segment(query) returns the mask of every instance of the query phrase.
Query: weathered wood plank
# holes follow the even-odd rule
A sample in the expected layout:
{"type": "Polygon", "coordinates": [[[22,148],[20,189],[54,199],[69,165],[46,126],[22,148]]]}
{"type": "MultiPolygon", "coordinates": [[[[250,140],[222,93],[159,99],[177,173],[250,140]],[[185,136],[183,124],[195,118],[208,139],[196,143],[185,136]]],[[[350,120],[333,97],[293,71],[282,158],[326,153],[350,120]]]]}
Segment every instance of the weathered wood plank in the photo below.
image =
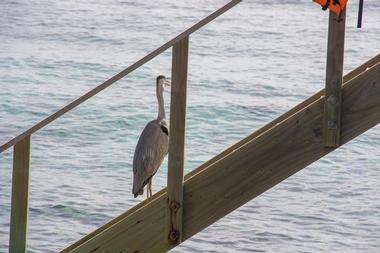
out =
{"type": "Polygon", "coordinates": [[[143,65],[155,57],[159,55],[175,44],[179,41],[193,33],[213,20],[233,7],[243,0],[233,0],[228,3],[203,19],[177,36],[172,39],[139,60],[126,68],[106,81],[96,87],[77,99],[73,101],[67,105],[30,128],[6,143],[0,146],[0,154],[6,150],[14,145],[19,141],[29,135],[30,135],[49,124],[69,111],[75,108],[81,104],[116,82],[130,73],[143,65]]]}
{"type": "Polygon", "coordinates": [[[171,107],[170,112],[170,130],[169,149],[168,172],[167,190],[168,194],[167,221],[167,229],[166,233],[168,242],[172,244],[177,244],[181,242],[182,234],[183,193],[184,171],[183,173],[184,159],[185,131],[186,121],[186,105],[187,83],[188,59],[188,55],[189,37],[186,37],[173,46],[172,67],[171,107]]]}
{"type": "MultiPolygon", "coordinates": [[[[319,98],[283,121],[238,147],[234,151],[185,180],[184,191],[183,240],[187,239],[253,198],[259,195],[301,169],[332,151],[333,149],[324,147],[324,143],[322,135],[323,115],[323,98],[319,98]]],[[[166,212],[166,203],[167,195],[164,193],[111,226],[98,235],[75,248],[72,252],[161,252],[166,251],[173,247],[162,240],[162,234],[165,229],[164,217],[166,212]]],[[[380,123],[380,64],[377,65],[351,80],[345,85],[343,91],[342,144],[347,142],[374,126],[380,123]]]]}
{"type": "Polygon", "coordinates": [[[10,228],[10,232],[9,253],[19,253],[26,252],[27,234],[28,212],[29,179],[31,144],[31,136],[27,136],[14,146],[13,168],[12,185],[11,217],[10,228]]]}
{"type": "Polygon", "coordinates": [[[327,56],[326,77],[326,81],[324,111],[324,127],[323,129],[325,145],[327,147],[338,147],[340,144],[341,120],[341,107],[342,97],[343,71],[344,47],[345,33],[346,9],[344,9],[339,18],[335,13],[330,10],[328,36],[327,56]]]}

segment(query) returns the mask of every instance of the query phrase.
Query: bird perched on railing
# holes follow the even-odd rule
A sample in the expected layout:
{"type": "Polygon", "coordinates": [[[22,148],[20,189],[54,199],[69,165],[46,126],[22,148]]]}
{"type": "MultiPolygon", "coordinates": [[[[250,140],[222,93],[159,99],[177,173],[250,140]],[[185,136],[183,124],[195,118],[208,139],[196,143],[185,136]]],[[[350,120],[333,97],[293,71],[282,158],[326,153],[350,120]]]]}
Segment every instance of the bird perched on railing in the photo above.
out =
{"type": "Polygon", "coordinates": [[[133,193],[135,198],[139,195],[143,194],[145,185],[147,185],[147,199],[152,195],[152,178],[160,167],[165,156],[167,155],[169,146],[169,126],[166,120],[165,115],[164,100],[163,93],[165,86],[170,86],[170,81],[161,75],[156,78],[156,92],[158,103],[158,115],[157,119],[151,121],[147,124],[139,138],[134,154],[133,165],[134,180],[133,183],[133,193]]]}

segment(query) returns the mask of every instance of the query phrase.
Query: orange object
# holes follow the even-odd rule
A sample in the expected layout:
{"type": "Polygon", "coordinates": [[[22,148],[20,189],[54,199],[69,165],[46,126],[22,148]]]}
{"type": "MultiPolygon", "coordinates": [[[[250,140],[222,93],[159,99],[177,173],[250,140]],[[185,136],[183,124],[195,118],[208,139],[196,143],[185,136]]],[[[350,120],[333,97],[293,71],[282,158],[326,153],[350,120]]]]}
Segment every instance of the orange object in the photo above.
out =
{"type": "Polygon", "coordinates": [[[321,5],[323,10],[329,9],[334,12],[339,17],[342,11],[345,7],[348,1],[349,0],[312,0],[315,2],[321,5]]]}

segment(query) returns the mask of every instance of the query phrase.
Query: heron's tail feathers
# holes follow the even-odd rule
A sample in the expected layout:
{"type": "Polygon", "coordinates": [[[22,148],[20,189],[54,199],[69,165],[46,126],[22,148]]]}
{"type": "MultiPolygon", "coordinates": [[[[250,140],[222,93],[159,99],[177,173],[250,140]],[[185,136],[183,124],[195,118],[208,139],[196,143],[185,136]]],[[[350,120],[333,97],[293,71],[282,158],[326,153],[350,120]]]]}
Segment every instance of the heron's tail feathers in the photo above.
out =
{"type": "Polygon", "coordinates": [[[134,196],[135,199],[138,195],[143,195],[144,191],[143,186],[136,194],[134,190],[133,192],[134,196]]]}
{"type": "Polygon", "coordinates": [[[143,195],[144,191],[144,185],[141,185],[141,183],[139,183],[139,179],[138,181],[135,174],[133,185],[132,194],[134,194],[134,198],[135,198],[139,195],[143,195]]]}

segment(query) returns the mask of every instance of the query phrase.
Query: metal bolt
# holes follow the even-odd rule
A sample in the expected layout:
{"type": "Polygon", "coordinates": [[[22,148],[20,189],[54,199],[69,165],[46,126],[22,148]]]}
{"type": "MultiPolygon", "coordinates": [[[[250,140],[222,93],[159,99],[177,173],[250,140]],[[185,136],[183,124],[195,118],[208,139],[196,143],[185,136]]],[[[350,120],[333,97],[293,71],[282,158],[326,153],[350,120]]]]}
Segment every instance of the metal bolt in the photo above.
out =
{"type": "Polygon", "coordinates": [[[172,230],[169,234],[169,240],[173,243],[177,243],[178,240],[180,236],[178,231],[176,230],[172,230]]]}
{"type": "Polygon", "coordinates": [[[332,120],[328,120],[327,123],[328,130],[329,129],[337,129],[337,122],[332,120]]]}
{"type": "Polygon", "coordinates": [[[177,201],[173,200],[172,200],[170,204],[170,206],[169,206],[172,211],[177,212],[179,209],[181,205],[177,201]]]}
{"type": "Polygon", "coordinates": [[[328,101],[327,99],[328,103],[332,105],[336,105],[338,101],[338,99],[335,95],[331,95],[328,99],[328,101]]]}

